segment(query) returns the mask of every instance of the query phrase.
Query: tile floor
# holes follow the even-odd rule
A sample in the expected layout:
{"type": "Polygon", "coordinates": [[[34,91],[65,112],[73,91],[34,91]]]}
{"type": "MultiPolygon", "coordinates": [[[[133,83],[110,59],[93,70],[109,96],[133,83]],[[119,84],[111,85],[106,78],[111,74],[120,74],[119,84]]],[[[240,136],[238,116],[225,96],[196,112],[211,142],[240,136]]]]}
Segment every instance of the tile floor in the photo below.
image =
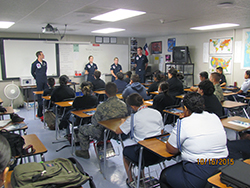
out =
{"type": "MultiPolygon", "coordinates": [[[[91,143],[90,150],[90,159],[85,159],[74,156],[81,164],[86,172],[92,176],[97,188],[127,188],[125,181],[127,177],[124,169],[122,157],[122,148],[116,141],[112,141],[113,145],[118,155],[107,160],[107,167],[104,173],[107,175],[105,180],[100,172],[98,161],[95,153],[93,145],[91,143]]],[[[48,150],[48,151],[45,155],[45,160],[51,160],[55,158],[62,157],[67,158],[72,157],[71,152],[71,148],[69,147],[65,148],[57,153],[56,150],[62,146],[69,143],[67,142],[52,144],[53,141],[55,141],[55,131],[52,131],[44,127],[42,122],[38,119],[34,120],[34,113],[33,109],[28,109],[24,108],[17,112],[20,116],[25,118],[25,122],[29,125],[28,126],[27,134],[36,134],[48,150]]],[[[150,167],[151,175],[158,178],[160,174],[161,170],[160,165],[155,165],[150,167]]],[[[176,162],[172,161],[166,161],[167,166],[172,164],[176,162]]],[[[83,187],[89,187],[88,182],[83,187]]],[[[147,175],[147,169],[146,172],[147,175]]]]}

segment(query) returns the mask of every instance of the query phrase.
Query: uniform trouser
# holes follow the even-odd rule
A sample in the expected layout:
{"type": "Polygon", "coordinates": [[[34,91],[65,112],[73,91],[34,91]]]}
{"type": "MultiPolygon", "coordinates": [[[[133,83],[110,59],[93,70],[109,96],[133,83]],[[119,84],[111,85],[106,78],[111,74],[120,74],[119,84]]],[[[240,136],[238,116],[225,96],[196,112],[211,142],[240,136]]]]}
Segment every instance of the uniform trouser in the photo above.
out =
{"type": "Polygon", "coordinates": [[[160,181],[161,188],[200,188],[205,187],[208,178],[218,171],[216,170],[221,166],[217,165],[208,165],[208,163],[205,165],[200,165],[196,163],[193,163],[184,161],[182,162],[181,162],[166,168],[161,172],[160,181]]]}
{"type": "Polygon", "coordinates": [[[228,140],[227,145],[229,152],[229,158],[239,159],[241,158],[245,159],[250,158],[250,140],[235,140],[233,141],[229,141],[228,140]]]}
{"type": "MultiPolygon", "coordinates": [[[[42,117],[43,116],[42,112],[43,108],[43,104],[42,95],[37,95],[38,107],[37,111],[37,115],[38,117],[42,117]]],[[[37,86],[37,91],[42,91],[48,88],[47,81],[45,78],[46,82],[42,81],[39,81],[38,79],[36,80],[37,86]]]]}
{"type": "Polygon", "coordinates": [[[80,144],[82,150],[88,150],[89,148],[89,144],[90,140],[89,138],[90,136],[95,139],[99,140],[103,138],[104,131],[104,127],[103,127],[100,125],[95,126],[93,125],[88,125],[86,124],[79,127],[79,131],[78,135],[80,144]]]}
{"type": "Polygon", "coordinates": [[[144,71],[142,72],[138,72],[139,77],[140,79],[140,83],[145,83],[145,75],[144,71]]]}

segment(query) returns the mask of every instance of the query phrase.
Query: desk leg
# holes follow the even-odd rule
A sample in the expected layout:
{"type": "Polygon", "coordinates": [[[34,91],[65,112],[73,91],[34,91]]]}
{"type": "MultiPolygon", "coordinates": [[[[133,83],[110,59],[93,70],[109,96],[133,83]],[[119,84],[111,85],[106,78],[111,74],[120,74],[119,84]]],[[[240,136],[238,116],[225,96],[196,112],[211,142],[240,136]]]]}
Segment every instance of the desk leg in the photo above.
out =
{"type": "Polygon", "coordinates": [[[106,144],[108,135],[108,131],[106,128],[104,131],[104,153],[103,151],[104,155],[103,158],[104,156],[104,170],[103,168],[104,171],[102,173],[104,177],[104,179],[106,179],[105,174],[105,172],[104,172],[106,169],[106,144]]]}
{"type": "Polygon", "coordinates": [[[141,145],[139,156],[138,170],[138,174],[136,187],[139,188],[140,180],[141,169],[142,161],[142,156],[143,148],[141,145]]]}
{"type": "Polygon", "coordinates": [[[247,118],[250,119],[247,113],[245,108],[243,106],[243,110],[247,118]]]}
{"type": "Polygon", "coordinates": [[[43,117],[44,125],[44,129],[46,127],[45,118],[45,99],[43,99],[43,117]]]}
{"type": "Polygon", "coordinates": [[[57,139],[58,129],[58,122],[57,124],[58,120],[58,107],[56,104],[56,110],[55,108],[56,112],[56,117],[55,121],[56,120],[55,125],[56,137],[56,141],[58,138],[57,139]]]}
{"type": "Polygon", "coordinates": [[[74,155],[73,152],[73,148],[76,144],[75,145],[74,132],[74,116],[72,113],[72,120],[71,133],[71,154],[74,155]]]}
{"type": "Polygon", "coordinates": [[[33,95],[34,99],[34,119],[36,119],[36,115],[35,104],[35,96],[36,94],[33,95]]]}

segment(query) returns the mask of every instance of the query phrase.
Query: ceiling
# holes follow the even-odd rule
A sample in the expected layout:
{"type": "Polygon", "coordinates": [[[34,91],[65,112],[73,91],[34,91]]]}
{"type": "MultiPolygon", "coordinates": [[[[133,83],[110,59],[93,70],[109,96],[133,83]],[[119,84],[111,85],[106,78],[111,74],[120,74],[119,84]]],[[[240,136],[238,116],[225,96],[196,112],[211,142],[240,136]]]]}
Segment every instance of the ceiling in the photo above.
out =
{"type": "Polygon", "coordinates": [[[107,34],[108,36],[127,37],[141,37],[164,36],[176,34],[182,34],[200,32],[189,29],[190,27],[222,23],[237,23],[241,25],[236,28],[245,28],[250,27],[250,0],[0,0],[0,21],[15,21],[14,25],[8,29],[0,29],[0,32],[37,33],[42,33],[42,27],[44,27],[49,23],[54,27],[58,28],[61,34],[63,33],[65,24],[67,24],[67,29],[66,34],[75,35],[99,35],[93,34],[90,31],[109,27],[122,28],[127,30],[115,33],[107,34]],[[91,17],[120,8],[136,10],[147,12],[146,14],[125,20],[114,22],[109,22],[91,21],[91,17]],[[229,8],[223,8],[216,6],[223,2],[231,2],[234,4],[229,8]],[[162,24],[160,20],[164,20],[162,24]]]}

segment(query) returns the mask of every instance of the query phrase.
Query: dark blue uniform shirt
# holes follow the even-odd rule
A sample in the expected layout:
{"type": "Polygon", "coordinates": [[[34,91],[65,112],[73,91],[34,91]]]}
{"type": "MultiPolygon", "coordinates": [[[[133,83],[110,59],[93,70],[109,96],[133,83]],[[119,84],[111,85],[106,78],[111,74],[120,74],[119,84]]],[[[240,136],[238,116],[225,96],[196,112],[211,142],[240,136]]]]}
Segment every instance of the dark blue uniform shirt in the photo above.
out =
{"type": "Polygon", "coordinates": [[[148,62],[148,61],[147,57],[143,54],[142,55],[140,58],[138,54],[135,58],[135,64],[137,64],[136,70],[136,74],[138,74],[143,71],[145,71],[145,64],[149,63],[148,62]]]}
{"type": "MultiPolygon", "coordinates": [[[[114,62],[111,66],[110,70],[114,70],[113,71],[115,75],[122,70],[122,66],[119,64],[115,65],[115,64],[114,62]]],[[[112,82],[115,81],[115,78],[112,74],[112,82]]]]}
{"type": "Polygon", "coordinates": [[[89,62],[87,65],[86,63],[85,70],[87,70],[89,74],[88,75],[87,81],[91,81],[95,80],[94,75],[94,71],[98,69],[97,65],[94,63],[91,65],[89,62]]]}
{"type": "Polygon", "coordinates": [[[42,63],[40,63],[37,59],[36,61],[32,63],[31,72],[32,76],[37,80],[35,81],[40,81],[42,80],[46,82],[47,84],[47,78],[46,74],[47,70],[47,65],[46,61],[42,61],[42,63]]]}

